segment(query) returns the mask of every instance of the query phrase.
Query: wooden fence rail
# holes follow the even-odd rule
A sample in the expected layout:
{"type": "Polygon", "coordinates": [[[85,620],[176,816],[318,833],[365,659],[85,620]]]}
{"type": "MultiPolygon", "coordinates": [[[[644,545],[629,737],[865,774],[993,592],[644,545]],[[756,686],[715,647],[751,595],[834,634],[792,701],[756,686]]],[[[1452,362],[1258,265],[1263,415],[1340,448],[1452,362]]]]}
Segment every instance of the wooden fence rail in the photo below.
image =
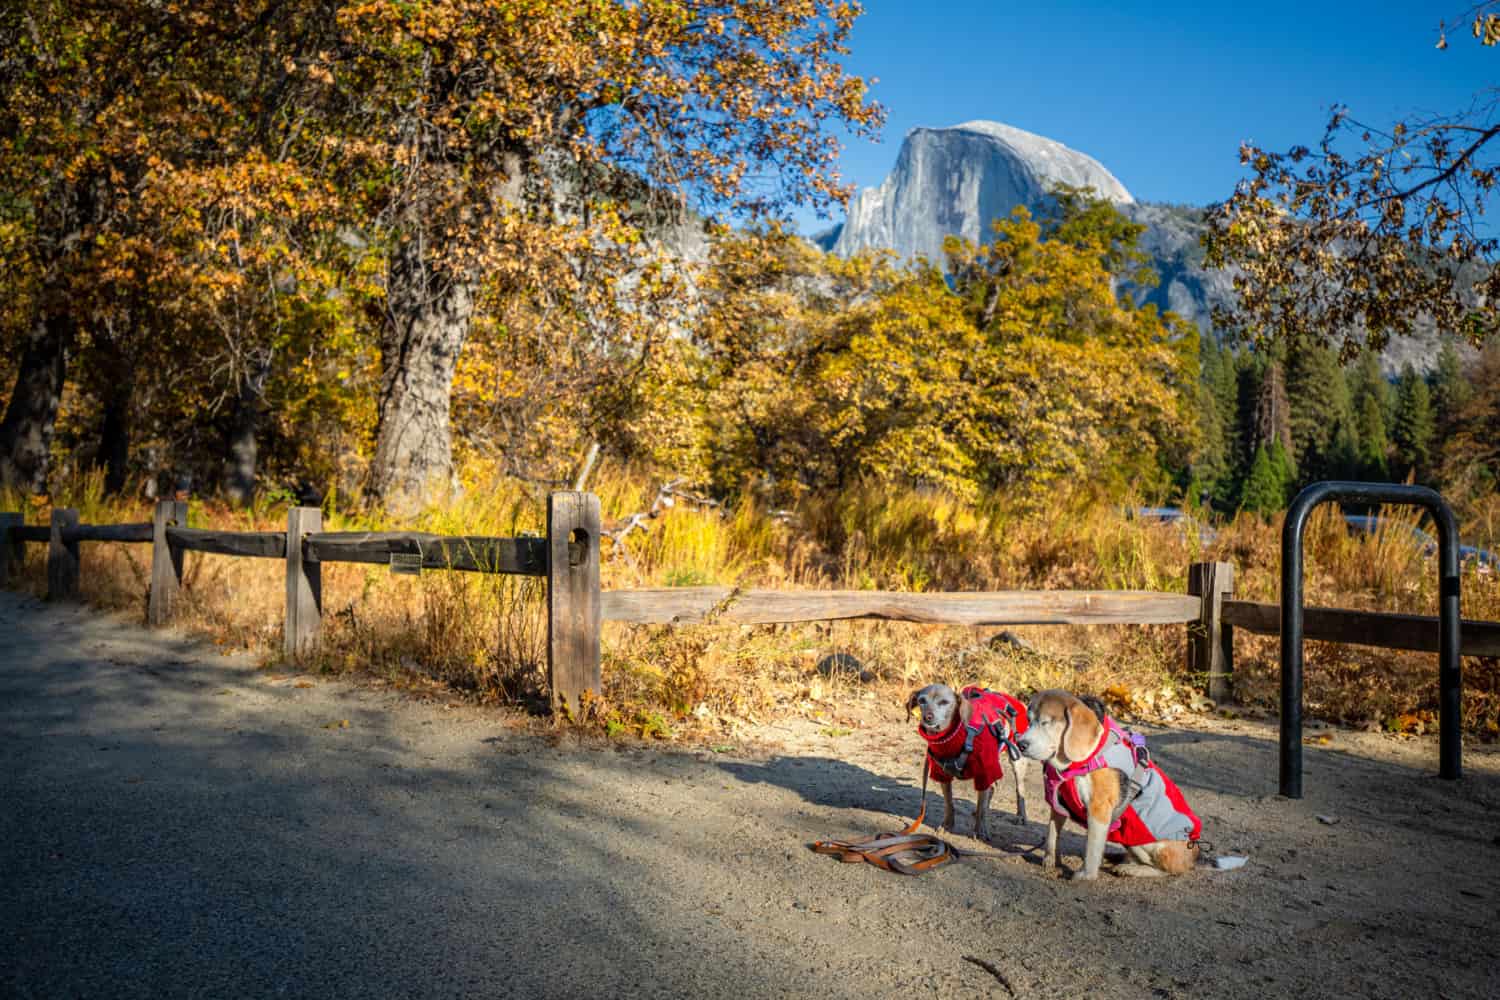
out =
{"type": "Polygon", "coordinates": [[[549,537],[445,536],[421,532],[322,532],[320,511],[315,508],[290,508],[287,531],[225,531],[188,528],[186,502],[159,501],[151,522],[110,525],[82,525],[75,509],[54,508],[49,525],[26,525],[20,513],[0,513],[0,586],[8,584],[12,573],[23,563],[26,543],[47,543],[47,597],[54,600],[75,597],[80,579],[80,542],[151,543],[153,556],[146,617],[151,625],[168,624],[182,587],[185,553],[284,560],[287,569],[284,651],[293,661],[306,656],[318,642],[322,613],[321,565],[333,562],[389,565],[393,572],[415,574],[425,570],[454,570],[534,576],[546,579],[550,616],[559,623],[559,634],[549,645],[549,676],[555,707],[579,711],[585,690],[601,690],[598,621],[599,516],[597,498],[581,493],[558,493],[549,502],[549,537]],[[551,509],[566,508],[569,516],[552,518],[551,509]]]}
{"type": "MultiPolygon", "coordinates": [[[[1307,606],[1304,610],[1304,634],[1306,639],[1385,648],[1435,653],[1439,651],[1439,619],[1435,616],[1372,612],[1307,606]]],[[[1280,633],[1280,606],[1232,600],[1223,602],[1223,624],[1259,634],[1276,635],[1280,633]]],[[[1461,620],[1461,654],[1468,656],[1500,656],[1500,623],[1475,620],[1461,620]]]]}
{"type": "MultiPolygon", "coordinates": [[[[600,691],[600,622],[688,624],[718,621],[747,625],[861,619],[975,627],[1010,625],[1186,624],[1188,670],[1204,678],[1213,700],[1232,699],[1234,629],[1274,635],[1279,631],[1279,607],[1232,599],[1233,567],[1226,563],[1198,563],[1189,568],[1187,594],[1134,591],[1021,591],[982,593],[905,593],[870,591],[786,591],[706,587],[601,592],[599,578],[600,511],[597,496],[575,491],[550,496],[546,537],[445,536],[418,532],[323,532],[317,508],[290,508],[287,531],[222,531],[188,528],[185,502],[160,501],[149,524],[79,525],[77,510],[54,508],[49,526],[25,525],[19,513],[0,513],[0,585],[4,585],[24,557],[25,543],[47,543],[48,598],[66,598],[77,594],[80,542],[152,543],[148,620],[153,626],[167,623],[181,587],[185,552],[285,560],[286,570],[285,652],[291,660],[306,656],[318,640],[322,611],[322,563],[341,562],[387,565],[400,574],[442,569],[535,576],[547,580],[549,680],[556,710],[579,711],[586,691],[600,691]]],[[[1307,638],[1404,650],[1436,651],[1439,643],[1436,617],[1308,607],[1304,625],[1307,638]]],[[[1500,656],[1500,622],[1463,621],[1460,647],[1466,655],[1500,656]]]]}
{"type": "Polygon", "coordinates": [[[724,587],[699,587],[604,592],[602,610],[604,619],[634,623],[694,623],[709,619],[744,624],[760,624],[859,619],[967,626],[1046,624],[1180,624],[1199,620],[1200,599],[1180,594],[1131,591],[1021,591],[978,593],[915,593],[872,591],[808,591],[740,590],[724,587]]]}

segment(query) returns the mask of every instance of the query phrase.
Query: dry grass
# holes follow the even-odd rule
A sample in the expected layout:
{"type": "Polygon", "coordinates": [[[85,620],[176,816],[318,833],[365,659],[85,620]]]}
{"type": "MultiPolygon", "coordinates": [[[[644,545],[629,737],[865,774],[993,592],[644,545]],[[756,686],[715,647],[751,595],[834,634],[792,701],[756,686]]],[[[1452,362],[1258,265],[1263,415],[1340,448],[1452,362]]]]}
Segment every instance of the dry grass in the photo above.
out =
{"type": "MultiPolygon", "coordinates": [[[[1235,564],[1237,598],[1276,602],[1280,524],[1246,516],[1221,527],[1216,541],[1204,547],[1193,532],[1127,519],[1117,507],[1061,496],[1046,514],[1008,508],[1001,499],[973,507],[936,493],[858,488],[805,502],[792,523],[773,519],[747,498],[724,514],[674,508],[631,537],[623,554],[604,542],[605,588],[715,584],[928,590],[1109,589],[1183,590],[1189,562],[1215,558],[1235,564]]],[[[1098,692],[1136,714],[1164,716],[1202,706],[1199,678],[1186,676],[1183,627],[1014,628],[1035,651],[987,645],[995,630],[870,623],[824,623],[800,626],[605,627],[605,690],[588,717],[609,732],[651,737],[731,735],[740,724],[798,715],[838,725],[864,693],[895,705],[919,682],[981,683],[1021,693],[1051,686],[1098,692]],[[835,652],[851,655],[864,675],[818,666],[835,652]]],[[[396,686],[459,692],[480,700],[535,705],[544,703],[545,625],[539,580],[458,573],[395,577],[382,567],[333,564],[324,567],[325,629],[315,664],[322,671],[371,673],[396,686]]],[[[1416,515],[1390,510],[1387,528],[1372,536],[1350,534],[1332,509],[1317,513],[1309,527],[1306,591],[1309,604],[1433,614],[1437,605],[1432,560],[1410,534],[1416,515]]],[[[1309,713],[1333,720],[1413,732],[1433,725],[1436,691],[1433,656],[1310,643],[1306,676],[1309,713]]],[[[179,625],[230,649],[253,649],[274,663],[281,640],[284,569],[276,562],[189,554],[179,625]]],[[[513,535],[543,528],[542,500],[517,483],[500,481],[423,515],[413,527],[449,534],[513,535]]],[[[85,549],[84,597],[102,607],[144,614],[150,555],[146,546],[90,544],[85,549]]],[[[1275,639],[1240,635],[1235,677],[1240,700],[1252,708],[1274,709],[1278,674],[1275,639]]],[[[1465,660],[1465,723],[1471,733],[1493,739],[1500,707],[1500,669],[1494,660],[1465,660]]],[[[80,509],[85,524],[148,520],[148,505],[105,500],[96,479],[83,479],[54,500],[80,509]]],[[[618,470],[595,481],[608,524],[649,505],[655,483],[618,470]]],[[[192,525],[263,530],[285,526],[285,506],[270,503],[245,513],[195,501],[189,511],[192,525]]],[[[1500,620],[1500,583],[1470,570],[1464,578],[1464,617],[1500,620]]],[[[379,515],[328,514],[329,531],[390,527],[379,515]]],[[[42,546],[31,546],[20,585],[39,592],[44,581],[42,546]]],[[[28,523],[46,521],[45,504],[27,504],[28,523]]],[[[1489,540],[1483,520],[1464,530],[1489,540]]]]}

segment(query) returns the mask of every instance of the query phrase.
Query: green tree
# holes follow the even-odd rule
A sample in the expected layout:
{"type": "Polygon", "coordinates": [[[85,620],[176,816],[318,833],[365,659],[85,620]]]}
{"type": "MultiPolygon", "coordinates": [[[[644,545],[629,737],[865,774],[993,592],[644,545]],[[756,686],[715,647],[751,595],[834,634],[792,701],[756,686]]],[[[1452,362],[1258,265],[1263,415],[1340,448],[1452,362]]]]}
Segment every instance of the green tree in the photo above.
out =
{"type": "Polygon", "coordinates": [[[1263,444],[1257,447],[1243,490],[1241,508],[1262,515],[1270,515],[1283,509],[1286,505],[1295,476],[1285,449],[1279,440],[1273,440],[1269,445],[1263,444]]]}
{"type": "Polygon", "coordinates": [[[1206,491],[1212,499],[1224,503],[1232,496],[1235,477],[1235,374],[1233,357],[1211,337],[1203,339],[1201,351],[1201,376],[1198,391],[1198,406],[1202,443],[1190,470],[1192,482],[1197,486],[1189,490],[1189,502],[1198,503],[1198,491],[1206,491]]]}
{"type": "Polygon", "coordinates": [[[1419,479],[1425,478],[1430,467],[1432,443],[1435,429],[1429,389],[1425,380],[1409,365],[1403,367],[1399,382],[1394,417],[1391,428],[1391,440],[1394,445],[1397,464],[1395,471],[1400,479],[1413,474],[1419,479]]]}
{"type": "Polygon", "coordinates": [[[1357,416],[1359,469],[1362,477],[1378,481],[1389,479],[1389,445],[1384,414],[1377,398],[1370,393],[1361,397],[1357,416]]]}
{"type": "Polygon", "coordinates": [[[1445,337],[1439,353],[1432,386],[1432,402],[1437,430],[1440,437],[1447,437],[1472,394],[1472,386],[1465,374],[1461,360],[1453,342],[1445,337]]]}
{"type": "Polygon", "coordinates": [[[1333,350],[1312,338],[1298,337],[1288,347],[1287,390],[1291,411],[1289,423],[1295,463],[1303,480],[1310,481],[1338,477],[1341,460],[1337,454],[1339,436],[1352,434],[1353,412],[1348,386],[1333,350]]]}
{"type": "Polygon", "coordinates": [[[1393,407],[1393,395],[1390,384],[1381,370],[1378,355],[1372,351],[1363,351],[1354,366],[1347,371],[1355,422],[1355,437],[1358,443],[1358,476],[1381,481],[1389,478],[1389,430],[1393,407]]]}

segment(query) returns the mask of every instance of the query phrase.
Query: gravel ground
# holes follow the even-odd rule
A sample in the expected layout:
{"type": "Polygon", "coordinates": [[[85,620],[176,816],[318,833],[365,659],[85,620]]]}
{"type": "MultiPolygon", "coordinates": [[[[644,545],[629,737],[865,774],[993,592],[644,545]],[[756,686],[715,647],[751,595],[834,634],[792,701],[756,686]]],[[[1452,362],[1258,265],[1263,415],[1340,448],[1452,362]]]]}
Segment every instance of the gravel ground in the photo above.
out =
{"type": "MultiPolygon", "coordinates": [[[[805,723],[768,727],[736,754],[597,745],[538,735],[505,713],[413,701],[361,685],[258,671],[251,661],[89,611],[0,596],[0,995],[24,997],[239,996],[792,997],[980,996],[1063,997],[1493,997],[1500,995],[1500,755],[1468,747],[1466,780],[1456,785],[1435,780],[1436,745],[1337,731],[1328,747],[1308,747],[1305,800],[1275,796],[1275,730],[1261,724],[1196,721],[1193,728],[1150,731],[1156,756],[1185,790],[1220,852],[1249,855],[1245,869],[1167,879],[1075,883],[1040,871],[1035,854],[968,860],[914,880],[809,853],[808,840],[884,830],[915,812],[918,741],[895,708],[874,708],[870,725],[838,738],[805,723]]],[[[1080,831],[1064,838],[1065,864],[1078,865],[1080,831]]],[[[1038,841],[1043,827],[1014,828],[1016,843],[1038,841]]],[[[1041,815],[1039,777],[1033,775],[1033,815],[1041,815]]]]}

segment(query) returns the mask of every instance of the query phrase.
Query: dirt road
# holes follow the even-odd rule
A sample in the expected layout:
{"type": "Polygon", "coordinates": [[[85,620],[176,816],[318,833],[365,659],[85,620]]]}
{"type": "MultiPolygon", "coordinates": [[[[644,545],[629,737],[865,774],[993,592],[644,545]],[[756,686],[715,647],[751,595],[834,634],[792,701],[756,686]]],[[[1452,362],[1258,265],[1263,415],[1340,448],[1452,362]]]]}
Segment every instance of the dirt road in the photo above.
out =
{"type": "MultiPolygon", "coordinates": [[[[1329,748],[1309,748],[1305,800],[1275,797],[1275,731],[1242,722],[1151,733],[1154,752],[1187,793],[1220,851],[1248,854],[1246,869],[1167,880],[1068,881],[1042,872],[1033,855],[970,861],[913,880],[811,854],[803,845],[819,837],[869,833],[915,811],[917,739],[898,718],[837,738],[809,726],[775,731],[782,746],[738,755],[548,742],[495,712],[417,703],[357,685],[257,671],[251,662],[99,615],[0,593],[0,996],[31,997],[365,996],[664,997],[1070,997],[1497,997],[1500,986],[1500,756],[1469,747],[1466,780],[1456,786],[1434,779],[1435,746],[1339,732],[1329,748]]],[[[1063,844],[1073,867],[1083,843],[1075,831],[1063,844]]],[[[1040,839],[1036,821],[1016,841],[1040,839]]]]}

